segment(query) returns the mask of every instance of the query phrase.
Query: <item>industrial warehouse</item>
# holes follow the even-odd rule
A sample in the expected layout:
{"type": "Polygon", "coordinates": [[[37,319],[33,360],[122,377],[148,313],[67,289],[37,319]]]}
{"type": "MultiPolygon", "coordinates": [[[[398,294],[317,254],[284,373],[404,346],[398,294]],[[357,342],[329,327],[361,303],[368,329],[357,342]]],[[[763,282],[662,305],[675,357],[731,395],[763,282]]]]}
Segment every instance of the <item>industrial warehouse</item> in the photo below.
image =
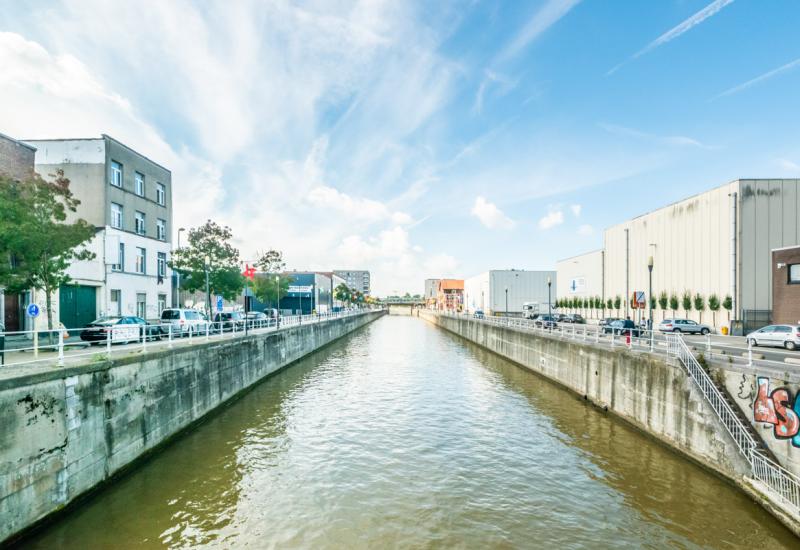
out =
{"type": "MultiPolygon", "coordinates": [[[[773,251],[800,245],[800,192],[798,179],[739,179],[608,228],[604,232],[604,248],[557,262],[557,299],[599,302],[605,306],[611,300],[619,303],[618,315],[633,316],[635,293],[646,293],[648,307],[653,304],[655,321],[675,314],[720,328],[727,327],[736,335],[775,322],[798,322],[797,318],[778,318],[774,316],[775,288],[782,293],[783,285],[773,286],[773,251]]],[[[782,276],[789,277],[798,270],[788,264],[782,276]]],[[[792,312],[796,310],[784,307],[776,311],[792,312]]]]}

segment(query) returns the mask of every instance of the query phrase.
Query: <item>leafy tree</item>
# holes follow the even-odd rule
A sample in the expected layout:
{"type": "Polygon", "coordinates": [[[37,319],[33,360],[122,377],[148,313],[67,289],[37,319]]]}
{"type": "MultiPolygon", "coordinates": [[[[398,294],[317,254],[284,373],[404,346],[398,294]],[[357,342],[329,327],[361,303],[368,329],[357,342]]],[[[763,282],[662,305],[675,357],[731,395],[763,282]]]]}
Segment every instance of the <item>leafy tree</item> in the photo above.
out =
{"type": "Polygon", "coordinates": [[[674,318],[679,305],[679,300],[676,294],[672,293],[669,298],[669,306],[672,311],[674,318]]]}
{"type": "Polygon", "coordinates": [[[649,300],[650,309],[655,310],[657,307],[657,300],[655,295],[650,295],[649,300]]]}
{"type": "Polygon", "coordinates": [[[622,301],[620,296],[618,294],[614,299],[613,306],[614,304],[614,309],[618,310],[617,311],[618,316],[620,311],[622,301]]]}
{"type": "Polygon", "coordinates": [[[727,310],[728,314],[728,321],[730,322],[731,317],[731,313],[733,305],[732,297],[730,295],[726,295],[725,299],[723,301],[722,306],[727,310]]]}
{"type": "Polygon", "coordinates": [[[715,294],[710,294],[708,301],[708,307],[712,312],[713,323],[716,327],[716,313],[720,308],[720,302],[719,297],[715,294]]]}
{"type": "Polygon", "coordinates": [[[334,298],[340,302],[349,303],[352,301],[352,293],[350,288],[344,283],[340,283],[334,290],[334,298]]]}
{"type": "Polygon", "coordinates": [[[696,293],[693,299],[693,305],[695,310],[699,312],[700,321],[702,324],[702,314],[706,307],[705,299],[700,293],[696,293]]]}
{"type": "Polygon", "coordinates": [[[692,308],[692,299],[691,295],[689,291],[685,291],[682,297],[682,305],[688,318],[689,312],[692,308]]]}
{"type": "Polygon", "coordinates": [[[284,269],[285,265],[283,258],[283,253],[280,251],[271,249],[259,254],[254,266],[264,273],[279,273],[284,269]]]}
{"type": "Polygon", "coordinates": [[[233,233],[230,228],[208,220],[204,225],[188,230],[188,245],[174,251],[169,266],[181,274],[182,287],[190,292],[206,290],[206,258],[208,258],[209,289],[211,293],[218,294],[229,300],[235,299],[245,286],[245,280],[240,271],[239,251],[230,242],[233,233]]]}
{"type": "Polygon", "coordinates": [[[606,307],[608,310],[612,310],[613,308],[613,302],[611,298],[609,298],[606,303],[606,307]]]}
{"type": "Polygon", "coordinates": [[[663,291],[659,294],[658,301],[661,310],[666,310],[668,305],[668,297],[667,292],[663,291]]]}
{"type": "Polygon", "coordinates": [[[69,181],[59,169],[49,182],[37,174],[24,182],[0,176],[0,283],[13,293],[33,288],[44,292],[48,329],[53,329],[52,306],[52,295],[63,285],[68,284],[71,279],[65,272],[74,261],[91,260],[96,255],[82,246],[96,234],[96,229],[83,219],[66,223],[68,213],[75,213],[80,201],[74,197],[69,188],[69,181]]]}
{"type": "Polygon", "coordinates": [[[275,306],[276,309],[280,309],[279,301],[281,297],[286,296],[288,292],[290,284],[290,280],[289,276],[268,274],[269,275],[256,275],[255,279],[252,284],[253,292],[259,301],[275,306]]]}
{"type": "Polygon", "coordinates": [[[588,298],[584,298],[583,301],[583,306],[584,310],[588,309],[589,307],[589,302],[588,298]]]}

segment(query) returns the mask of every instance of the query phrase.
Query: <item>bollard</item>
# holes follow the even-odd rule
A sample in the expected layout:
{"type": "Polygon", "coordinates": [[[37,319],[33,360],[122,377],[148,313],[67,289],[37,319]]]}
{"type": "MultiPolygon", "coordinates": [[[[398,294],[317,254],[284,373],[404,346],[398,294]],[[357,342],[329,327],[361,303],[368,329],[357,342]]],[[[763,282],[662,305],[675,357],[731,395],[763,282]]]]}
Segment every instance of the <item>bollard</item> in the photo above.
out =
{"type": "Polygon", "coordinates": [[[58,366],[64,366],[64,343],[63,332],[59,329],[58,338],[58,366]]]}

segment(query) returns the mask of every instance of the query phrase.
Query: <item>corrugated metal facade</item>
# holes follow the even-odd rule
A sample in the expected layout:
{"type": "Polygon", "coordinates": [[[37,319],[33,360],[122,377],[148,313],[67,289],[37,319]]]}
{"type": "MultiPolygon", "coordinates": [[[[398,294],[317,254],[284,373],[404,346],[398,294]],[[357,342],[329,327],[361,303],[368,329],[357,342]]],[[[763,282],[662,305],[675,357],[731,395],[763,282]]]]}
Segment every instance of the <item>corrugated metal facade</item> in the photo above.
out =
{"type": "Polygon", "coordinates": [[[591,252],[557,262],[558,285],[557,298],[585,298],[598,296],[603,297],[603,249],[591,252]]]}
{"type": "Polygon", "coordinates": [[[468,311],[482,309],[488,314],[502,314],[506,312],[517,315],[521,313],[523,302],[538,302],[546,307],[548,299],[548,291],[547,278],[551,278],[551,299],[555,302],[557,287],[557,275],[554,271],[498,270],[493,270],[465,280],[465,298],[468,311]],[[508,301],[506,307],[506,289],[508,289],[508,301]]]}

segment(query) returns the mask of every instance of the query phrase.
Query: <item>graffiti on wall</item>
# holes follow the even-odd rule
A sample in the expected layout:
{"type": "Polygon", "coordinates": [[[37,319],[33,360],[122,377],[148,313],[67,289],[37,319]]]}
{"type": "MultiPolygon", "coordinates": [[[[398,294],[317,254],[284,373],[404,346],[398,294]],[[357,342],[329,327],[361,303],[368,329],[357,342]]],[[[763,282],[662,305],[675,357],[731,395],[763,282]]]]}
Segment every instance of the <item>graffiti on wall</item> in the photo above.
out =
{"type": "Polygon", "coordinates": [[[800,411],[800,391],[795,397],[794,402],[792,402],[790,390],[783,388],[779,388],[769,391],[769,378],[763,377],[757,377],[758,388],[753,405],[754,421],[772,425],[774,437],[781,440],[790,439],[794,447],[800,447],[800,417],[796,411],[800,411]]]}

